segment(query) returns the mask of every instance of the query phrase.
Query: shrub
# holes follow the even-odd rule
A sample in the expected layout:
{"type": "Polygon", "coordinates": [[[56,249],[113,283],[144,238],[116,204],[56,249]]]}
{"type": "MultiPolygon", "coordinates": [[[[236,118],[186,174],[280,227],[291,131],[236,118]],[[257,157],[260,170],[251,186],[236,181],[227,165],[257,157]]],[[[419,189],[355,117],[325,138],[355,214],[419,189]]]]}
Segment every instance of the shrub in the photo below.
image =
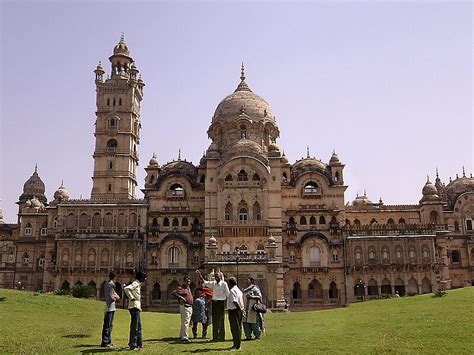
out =
{"type": "Polygon", "coordinates": [[[0,302],[2,302],[6,301],[6,297],[0,297],[0,302]]]}
{"type": "Polygon", "coordinates": [[[387,299],[391,298],[391,294],[387,293],[383,293],[382,296],[383,299],[387,299]]]}
{"type": "Polygon", "coordinates": [[[56,295],[62,296],[66,296],[70,295],[70,290],[64,289],[55,289],[54,291],[53,289],[53,294],[56,295]]]}
{"type": "Polygon", "coordinates": [[[432,297],[435,298],[439,297],[439,298],[443,297],[447,295],[447,292],[440,290],[438,290],[438,291],[434,293],[432,297]]]}
{"type": "Polygon", "coordinates": [[[78,298],[90,298],[91,296],[92,288],[86,285],[74,285],[72,288],[71,293],[73,297],[78,298]]]}
{"type": "Polygon", "coordinates": [[[416,296],[418,294],[415,292],[409,292],[405,295],[411,297],[413,296],[416,296]]]}

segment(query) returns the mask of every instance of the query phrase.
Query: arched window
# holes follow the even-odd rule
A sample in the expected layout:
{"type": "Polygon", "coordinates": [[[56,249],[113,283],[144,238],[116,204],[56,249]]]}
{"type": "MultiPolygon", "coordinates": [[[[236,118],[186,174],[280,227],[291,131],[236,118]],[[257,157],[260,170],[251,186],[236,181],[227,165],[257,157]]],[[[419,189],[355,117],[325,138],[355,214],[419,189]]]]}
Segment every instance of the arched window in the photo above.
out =
{"type": "Polygon", "coordinates": [[[47,221],[43,222],[43,223],[40,230],[40,235],[44,236],[47,235],[47,221]]]}
{"type": "Polygon", "coordinates": [[[425,248],[427,247],[423,248],[422,255],[424,259],[428,259],[429,257],[429,252],[427,248],[425,248]]]}
{"type": "Polygon", "coordinates": [[[396,247],[395,255],[397,259],[401,259],[402,257],[402,251],[401,247],[396,247]]]}
{"type": "Polygon", "coordinates": [[[101,222],[101,218],[100,213],[98,213],[98,212],[94,214],[92,218],[92,228],[95,229],[99,229],[100,227],[101,222]]]}
{"type": "Polygon", "coordinates": [[[246,208],[245,207],[241,207],[240,209],[239,207],[239,221],[244,221],[248,220],[248,212],[246,208]]]}
{"type": "Polygon", "coordinates": [[[95,263],[96,257],[96,255],[95,250],[91,250],[93,249],[89,250],[88,257],[88,261],[91,265],[91,263],[95,263]]]}
{"type": "Polygon", "coordinates": [[[248,247],[244,244],[243,244],[239,246],[239,250],[238,252],[240,256],[242,259],[246,259],[248,256],[248,247]]]}
{"type": "Polygon", "coordinates": [[[377,224],[378,223],[376,219],[374,217],[370,222],[371,226],[373,224],[377,224]]]}
{"type": "Polygon", "coordinates": [[[289,256],[289,261],[292,262],[296,262],[296,256],[294,251],[292,250],[291,249],[289,256]]]}
{"type": "Polygon", "coordinates": [[[172,226],[175,227],[179,226],[179,222],[178,218],[175,217],[174,219],[173,217],[172,226]]]}
{"type": "Polygon", "coordinates": [[[61,289],[64,290],[69,291],[70,289],[70,285],[68,281],[64,281],[61,286],[61,289]]]}
{"type": "Polygon", "coordinates": [[[438,224],[439,219],[438,217],[438,213],[435,211],[431,211],[430,214],[430,223],[434,224],[438,224]]]}
{"type": "Polygon", "coordinates": [[[228,221],[232,220],[232,205],[229,201],[226,205],[225,210],[225,214],[224,218],[227,222],[228,221]]]}
{"type": "Polygon", "coordinates": [[[182,226],[187,226],[189,225],[188,220],[186,217],[183,217],[182,222],[182,226]]]}
{"type": "Polygon", "coordinates": [[[151,255],[151,264],[154,265],[158,265],[158,259],[156,251],[153,251],[151,255]]]}
{"type": "Polygon", "coordinates": [[[265,257],[265,246],[262,244],[258,244],[257,247],[257,258],[260,259],[264,259],[265,257]]]}
{"type": "Polygon", "coordinates": [[[107,106],[110,106],[110,98],[107,98],[107,106]]]}
{"type": "Polygon", "coordinates": [[[317,183],[311,181],[306,183],[303,190],[304,194],[315,194],[320,192],[320,189],[317,183]]]}
{"type": "Polygon", "coordinates": [[[319,220],[319,224],[322,225],[326,224],[326,220],[324,216],[320,216],[319,220]]]}
{"type": "Polygon", "coordinates": [[[200,179],[200,183],[203,184],[205,183],[205,175],[203,175],[205,174],[201,175],[200,179]]]}
{"type": "Polygon", "coordinates": [[[390,281],[388,279],[384,278],[382,281],[381,286],[381,292],[382,294],[386,294],[391,295],[392,293],[392,289],[390,281]]]}
{"type": "Polygon", "coordinates": [[[282,175],[282,180],[283,182],[287,182],[288,178],[287,179],[287,174],[285,171],[282,175]]]}
{"type": "Polygon", "coordinates": [[[256,173],[255,173],[252,178],[252,181],[260,181],[260,176],[256,173]]]}
{"type": "Polygon", "coordinates": [[[88,215],[84,213],[82,213],[79,217],[79,229],[86,229],[88,226],[88,215]]]}
{"type": "Polygon", "coordinates": [[[103,249],[101,255],[101,265],[103,266],[107,266],[109,263],[109,253],[107,249],[103,249]]]}
{"type": "Polygon", "coordinates": [[[332,260],[333,262],[337,262],[338,260],[338,253],[336,249],[334,249],[332,253],[332,260]]]}
{"type": "Polygon", "coordinates": [[[28,222],[25,228],[25,231],[24,232],[25,236],[31,236],[32,234],[32,225],[29,223],[28,222]]]}
{"type": "Polygon", "coordinates": [[[339,173],[337,170],[334,177],[335,182],[338,182],[339,180],[339,173]]]}
{"type": "Polygon", "coordinates": [[[111,128],[115,128],[116,126],[116,122],[115,118],[110,118],[109,125],[111,128]]]}
{"type": "Polygon", "coordinates": [[[295,282],[293,286],[292,293],[292,295],[293,301],[297,301],[301,300],[302,293],[301,290],[301,286],[299,282],[295,282]]]}
{"type": "Polygon", "coordinates": [[[152,301],[157,301],[161,300],[161,291],[160,284],[157,282],[156,282],[153,287],[152,294],[152,301]]]}
{"type": "Polygon", "coordinates": [[[168,254],[168,260],[170,264],[178,264],[179,262],[179,253],[180,255],[179,249],[175,246],[173,246],[169,249],[168,254]]]}
{"type": "Polygon", "coordinates": [[[233,179],[232,175],[228,174],[225,178],[225,181],[228,182],[229,182],[233,181],[233,179]]]}
{"type": "Polygon", "coordinates": [[[128,265],[132,265],[133,263],[134,256],[133,255],[130,251],[128,254],[127,252],[126,258],[126,262],[128,265]]]}
{"type": "Polygon", "coordinates": [[[28,252],[24,252],[24,253],[22,257],[22,263],[24,264],[28,264],[29,262],[29,254],[28,252]]]}
{"type": "Polygon", "coordinates": [[[104,228],[111,228],[113,225],[113,217],[112,213],[108,212],[107,212],[104,218],[104,228]]]}
{"type": "Polygon", "coordinates": [[[311,246],[309,249],[309,256],[310,266],[319,266],[321,263],[321,251],[319,247],[317,246],[311,246]]]}
{"type": "Polygon", "coordinates": [[[53,220],[53,228],[57,228],[58,224],[58,218],[56,215],[53,220]]]}
{"type": "Polygon", "coordinates": [[[122,104],[122,98],[119,98],[119,106],[123,105],[122,104]]]}
{"type": "Polygon", "coordinates": [[[470,230],[469,231],[473,230],[473,226],[472,219],[466,219],[465,222],[466,226],[466,230],[470,230]]]}
{"type": "Polygon", "coordinates": [[[385,247],[385,248],[382,249],[382,258],[385,260],[389,259],[389,249],[385,247]]]}
{"type": "Polygon", "coordinates": [[[376,259],[376,254],[374,249],[370,249],[368,253],[368,256],[369,262],[374,262],[376,259]]]}
{"type": "Polygon", "coordinates": [[[387,222],[387,224],[393,225],[394,224],[394,220],[391,218],[389,218],[387,222]]]}
{"type": "Polygon", "coordinates": [[[247,138],[247,130],[245,126],[246,125],[241,125],[240,128],[240,137],[243,138],[247,138]]]}
{"type": "Polygon", "coordinates": [[[406,222],[404,218],[400,218],[398,222],[400,224],[406,224],[406,222]]]}
{"type": "Polygon", "coordinates": [[[169,218],[167,217],[165,217],[163,221],[163,226],[165,227],[169,227],[170,225],[169,218]]]}
{"type": "Polygon", "coordinates": [[[354,225],[359,226],[361,225],[361,223],[359,219],[355,219],[354,221],[354,225]]]}
{"type": "Polygon", "coordinates": [[[355,254],[355,258],[356,262],[360,262],[362,258],[362,251],[360,249],[356,249],[355,254]]]}
{"type": "Polygon", "coordinates": [[[409,251],[409,257],[412,259],[416,258],[416,252],[414,248],[410,248],[409,251]]]}
{"type": "Polygon", "coordinates": [[[76,223],[76,219],[74,214],[70,213],[66,218],[66,229],[72,229],[74,228],[76,223]]]}
{"type": "Polygon", "coordinates": [[[122,230],[125,229],[125,215],[124,213],[120,213],[118,216],[117,223],[117,228],[122,230]]]}
{"type": "Polygon", "coordinates": [[[422,285],[421,288],[422,294],[431,293],[432,291],[431,283],[429,279],[425,277],[422,281],[422,285]]]}
{"type": "Polygon", "coordinates": [[[248,176],[246,172],[242,168],[238,174],[238,181],[248,181],[248,176]]]}
{"type": "Polygon", "coordinates": [[[152,223],[153,226],[157,226],[158,225],[158,221],[157,218],[153,218],[152,223]]]}
{"type": "Polygon", "coordinates": [[[345,220],[345,225],[350,226],[351,224],[350,220],[348,219],[345,220]]]}
{"type": "Polygon", "coordinates": [[[184,196],[184,191],[183,187],[179,184],[173,184],[170,188],[170,194],[173,196],[177,196],[179,197],[184,196]]]}
{"type": "Polygon", "coordinates": [[[455,232],[459,232],[460,230],[459,226],[459,222],[457,221],[455,221],[454,224],[454,230],[455,232]]]}
{"type": "Polygon", "coordinates": [[[129,216],[129,223],[128,223],[130,228],[136,228],[137,226],[137,214],[135,213],[131,213],[129,216]]]}
{"type": "Polygon", "coordinates": [[[454,263],[460,263],[461,260],[459,251],[455,250],[454,249],[451,253],[451,261],[454,263]]]}
{"type": "Polygon", "coordinates": [[[300,219],[300,225],[306,225],[307,223],[305,216],[302,216],[300,219]]]}
{"type": "Polygon", "coordinates": [[[255,202],[253,206],[253,216],[255,220],[260,221],[262,218],[261,210],[260,206],[258,202],[255,202]]]}
{"type": "Polygon", "coordinates": [[[316,225],[316,218],[313,216],[311,216],[310,219],[309,224],[312,225],[316,225]]]}

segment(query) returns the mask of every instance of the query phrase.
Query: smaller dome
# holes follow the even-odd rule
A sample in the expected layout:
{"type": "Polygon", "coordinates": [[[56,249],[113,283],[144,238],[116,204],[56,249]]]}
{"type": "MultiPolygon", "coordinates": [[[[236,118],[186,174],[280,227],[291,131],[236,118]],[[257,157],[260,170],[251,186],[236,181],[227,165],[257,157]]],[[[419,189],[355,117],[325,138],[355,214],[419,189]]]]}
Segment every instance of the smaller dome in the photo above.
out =
{"type": "Polygon", "coordinates": [[[213,236],[215,235],[211,235],[211,237],[209,239],[209,245],[211,246],[215,246],[217,245],[217,241],[215,237],[213,236]]]}
{"type": "Polygon", "coordinates": [[[282,160],[281,160],[284,165],[285,163],[285,165],[289,163],[289,161],[287,157],[283,151],[282,158],[282,160]]]}
{"type": "Polygon", "coordinates": [[[68,191],[61,183],[61,186],[55,191],[54,196],[54,200],[59,201],[63,201],[68,200],[70,196],[68,191]]]}
{"type": "Polygon", "coordinates": [[[334,164],[339,164],[340,162],[340,160],[338,156],[334,151],[331,157],[329,162],[331,165],[334,164]]]}
{"type": "Polygon", "coordinates": [[[424,186],[422,190],[423,197],[424,196],[429,196],[438,195],[438,193],[437,189],[434,184],[430,181],[428,180],[424,186]]]}
{"type": "Polygon", "coordinates": [[[355,206],[368,205],[372,204],[372,200],[371,202],[366,195],[366,194],[359,196],[358,194],[354,200],[353,199],[352,205],[355,206]]]}
{"type": "Polygon", "coordinates": [[[98,72],[105,73],[105,71],[100,61],[99,62],[96,68],[95,72],[98,72]]]}
{"type": "Polygon", "coordinates": [[[129,49],[125,42],[124,41],[124,37],[123,34],[118,44],[115,46],[113,51],[114,55],[122,55],[129,56],[130,54],[129,49]]]}
{"type": "Polygon", "coordinates": [[[37,196],[34,196],[30,201],[32,209],[33,208],[37,208],[40,209],[38,208],[44,207],[40,201],[35,197],[37,196]]]}
{"type": "Polygon", "coordinates": [[[268,244],[270,245],[274,245],[276,242],[275,236],[274,238],[272,234],[271,233],[268,239],[268,244]]]}
{"type": "Polygon", "coordinates": [[[153,153],[152,157],[149,162],[149,166],[153,166],[155,167],[159,166],[159,162],[158,161],[155,153],[153,153]]]}
{"type": "Polygon", "coordinates": [[[273,142],[274,143],[270,143],[268,146],[268,150],[269,152],[276,151],[280,151],[280,149],[277,144],[273,142]]]}
{"type": "Polygon", "coordinates": [[[132,63],[131,65],[131,69],[133,70],[137,70],[137,68],[135,64],[136,63],[132,63]]]}

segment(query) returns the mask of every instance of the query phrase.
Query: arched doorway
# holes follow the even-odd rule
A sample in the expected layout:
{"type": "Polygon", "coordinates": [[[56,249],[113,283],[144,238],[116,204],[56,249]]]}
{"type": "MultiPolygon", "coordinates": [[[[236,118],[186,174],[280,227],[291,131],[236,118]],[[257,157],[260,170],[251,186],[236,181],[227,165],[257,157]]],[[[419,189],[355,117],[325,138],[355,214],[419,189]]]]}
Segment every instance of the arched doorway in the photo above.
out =
{"type": "Polygon", "coordinates": [[[88,284],[89,289],[90,287],[90,296],[95,298],[96,296],[97,298],[97,292],[96,283],[93,281],[90,281],[88,284]]]}
{"type": "Polygon", "coordinates": [[[301,297],[302,293],[301,290],[301,286],[299,282],[294,282],[292,293],[293,303],[301,303],[301,297]]]}
{"type": "Polygon", "coordinates": [[[376,280],[372,279],[370,279],[368,285],[368,295],[372,297],[373,298],[375,298],[379,296],[378,289],[378,285],[376,280]]]}
{"type": "Polygon", "coordinates": [[[161,288],[159,282],[156,282],[153,287],[152,294],[151,293],[152,303],[158,303],[161,299],[161,288]]]}
{"type": "Polygon", "coordinates": [[[421,290],[423,295],[424,294],[431,293],[432,291],[431,281],[426,277],[422,280],[422,285],[421,290]]]}
{"type": "Polygon", "coordinates": [[[330,302],[332,300],[335,302],[337,302],[338,296],[338,291],[336,283],[333,281],[332,281],[329,286],[328,294],[330,302]]]}
{"type": "Polygon", "coordinates": [[[362,301],[364,300],[365,292],[365,285],[363,281],[361,280],[359,280],[354,286],[354,293],[355,297],[360,299],[362,301]]]}
{"type": "Polygon", "coordinates": [[[391,284],[389,280],[385,278],[382,282],[381,287],[381,291],[382,295],[391,295],[392,293],[392,289],[391,284]]]}
{"type": "Polygon", "coordinates": [[[401,296],[404,296],[405,294],[405,286],[404,282],[401,278],[397,278],[395,281],[395,293],[397,293],[401,296]]]}
{"type": "Polygon", "coordinates": [[[70,285],[68,281],[64,281],[62,284],[61,289],[67,291],[71,290],[70,289],[70,285]]]}
{"type": "Polygon", "coordinates": [[[408,285],[407,290],[408,294],[418,294],[418,290],[417,283],[416,279],[412,278],[410,278],[408,282],[408,285]]]}
{"type": "Polygon", "coordinates": [[[309,283],[308,288],[308,299],[315,300],[317,300],[322,299],[323,292],[321,283],[318,280],[314,279],[309,283]]]}
{"type": "MultiPolygon", "coordinates": [[[[101,284],[100,288],[99,297],[99,298],[103,300],[104,298],[105,300],[105,286],[107,282],[108,281],[103,281],[101,284]]],[[[119,293],[116,289],[116,292],[120,295],[122,294],[120,293],[119,293]]]]}

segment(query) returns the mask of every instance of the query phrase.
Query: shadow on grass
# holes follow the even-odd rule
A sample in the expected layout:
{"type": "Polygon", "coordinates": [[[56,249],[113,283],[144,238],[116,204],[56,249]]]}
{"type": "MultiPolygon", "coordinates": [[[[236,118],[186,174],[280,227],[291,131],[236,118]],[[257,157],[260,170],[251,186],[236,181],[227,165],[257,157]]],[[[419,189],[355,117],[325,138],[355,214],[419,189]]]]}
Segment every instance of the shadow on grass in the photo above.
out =
{"type": "MultiPolygon", "coordinates": [[[[100,348],[99,346],[99,348],[83,350],[79,353],[84,354],[102,353],[109,352],[118,352],[129,351],[129,349],[128,347],[116,348],[100,348]]],[[[83,345],[84,347],[89,345],[85,344],[87,345],[83,345]]],[[[98,346],[96,345],[95,345],[93,346],[98,346]]]]}
{"type": "Polygon", "coordinates": [[[223,348],[207,348],[201,349],[187,350],[183,350],[184,353],[197,353],[214,352],[225,351],[229,351],[233,348],[231,347],[227,347],[223,348]]]}
{"type": "Polygon", "coordinates": [[[86,334],[67,334],[69,335],[64,335],[63,338],[77,339],[80,338],[87,338],[91,337],[90,335],[86,334]]]}
{"type": "Polygon", "coordinates": [[[163,337],[165,338],[149,339],[144,339],[143,342],[165,342],[171,344],[175,344],[180,343],[180,342],[179,338],[173,337],[163,337]]]}

